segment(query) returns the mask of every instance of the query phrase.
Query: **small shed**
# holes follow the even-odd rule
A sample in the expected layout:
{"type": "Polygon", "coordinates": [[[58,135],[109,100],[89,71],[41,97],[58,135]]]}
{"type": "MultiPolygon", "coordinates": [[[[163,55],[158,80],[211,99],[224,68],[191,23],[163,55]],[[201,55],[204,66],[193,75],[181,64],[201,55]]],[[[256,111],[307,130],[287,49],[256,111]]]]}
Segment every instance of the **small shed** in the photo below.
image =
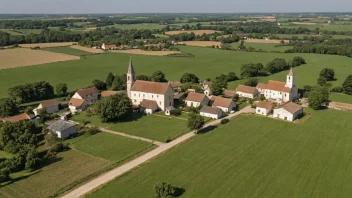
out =
{"type": "Polygon", "coordinates": [[[152,114],[158,109],[158,105],[157,105],[156,101],[152,100],[143,99],[140,104],[140,111],[143,112],[147,114],[152,114]]]}
{"type": "Polygon", "coordinates": [[[223,116],[223,112],[220,108],[207,106],[203,106],[200,111],[200,115],[207,117],[213,118],[214,119],[218,119],[222,117],[223,116]]]}
{"type": "Polygon", "coordinates": [[[64,139],[64,138],[68,138],[71,135],[77,133],[76,128],[76,124],[72,122],[61,120],[59,120],[57,121],[49,126],[48,126],[47,130],[48,129],[54,133],[56,133],[58,137],[64,139]]]}
{"type": "Polygon", "coordinates": [[[176,109],[172,106],[168,106],[170,107],[166,107],[165,110],[165,115],[169,115],[170,116],[171,115],[171,111],[175,110],[176,109]]]}

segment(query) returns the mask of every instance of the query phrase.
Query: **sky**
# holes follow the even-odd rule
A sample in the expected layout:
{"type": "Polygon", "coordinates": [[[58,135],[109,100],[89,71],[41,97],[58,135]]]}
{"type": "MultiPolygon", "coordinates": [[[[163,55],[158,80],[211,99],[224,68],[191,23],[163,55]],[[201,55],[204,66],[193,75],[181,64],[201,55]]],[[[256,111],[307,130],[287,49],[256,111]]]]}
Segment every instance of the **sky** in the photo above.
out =
{"type": "Polygon", "coordinates": [[[99,13],[223,13],[258,12],[348,12],[352,11],[352,0],[293,0],[0,0],[0,14],[52,14],[99,13]]]}

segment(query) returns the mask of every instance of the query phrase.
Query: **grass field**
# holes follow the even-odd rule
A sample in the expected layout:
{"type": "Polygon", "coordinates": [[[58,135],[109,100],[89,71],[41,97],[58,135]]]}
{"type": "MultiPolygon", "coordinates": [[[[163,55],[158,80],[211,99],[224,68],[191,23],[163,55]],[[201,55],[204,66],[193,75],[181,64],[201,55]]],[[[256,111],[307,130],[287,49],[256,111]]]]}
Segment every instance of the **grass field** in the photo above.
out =
{"type": "Polygon", "coordinates": [[[352,24],[342,25],[344,24],[318,24],[316,25],[296,25],[282,26],[279,27],[283,28],[296,28],[300,27],[309,29],[314,30],[317,28],[321,29],[319,30],[337,31],[352,31],[352,24]]]}
{"type": "MultiPolygon", "coordinates": [[[[228,51],[216,49],[198,47],[182,46],[178,46],[182,52],[191,53],[196,57],[177,57],[155,56],[132,55],[135,71],[137,75],[141,74],[150,75],[156,70],[160,70],[164,72],[168,80],[175,81],[179,81],[181,76],[186,72],[194,73],[202,80],[209,78],[215,77],[221,74],[226,74],[231,71],[240,74],[240,69],[243,64],[259,62],[265,64],[275,58],[284,58],[289,60],[298,55],[303,57],[308,64],[295,68],[294,70],[297,80],[297,85],[302,88],[305,85],[314,85],[321,70],[326,67],[334,68],[337,81],[332,82],[334,86],[341,85],[347,76],[352,73],[352,59],[347,57],[339,56],[312,54],[295,54],[273,53],[253,53],[237,51],[228,51]]],[[[44,80],[48,81],[54,85],[63,82],[67,83],[70,91],[78,89],[90,85],[93,79],[98,79],[105,80],[109,72],[120,74],[126,73],[131,54],[113,53],[108,53],[92,56],[87,56],[87,59],[82,59],[73,61],[59,62],[29,67],[18,68],[5,70],[0,70],[0,97],[6,96],[8,88],[15,85],[34,81],[33,76],[36,76],[35,81],[44,80]],[[82,71],[84,71],[84,75],[82,77],[82,71]]],[[[268,77],[264,78],[265,81],[270,79],[284,81],[286,78],[287,70],[268,77]]]]}
{"type": "Polygon", "coordinates": [[[117,24],[110,26],[106,26],[100,27],[103,29],[107,27],[114,27],[120,29],[161,29],[167,26],[163,25],[147,23],[145,24],[130,24],[132,25],[126,24],[117,24]]]}
{"type": "Polygon", "coordinates": [[[154,187],[157,183],[165,181],[179,188],[184,188],[185,192],[181,197],[246,197],[257,198],[268,197],[272,198],[295,197],[327,198],[332,197],[349,197],[352,192],[350,186],[352,182],[351,172],[352,168],[350,161],[352,157],[352,127],[350,123],[352,112],[325,110],[326,111],[313,112],[312,116],[300,124],[295,124],[258,116],[240,116],[233,119],[227,124],[220,126],[214,130],[198,136],[142,166],[117,179],[91,194],[88,198],[103,197],[155,197],[154,187]]]}
{"type": "MultiPolygon", "coordinates": [[[[245,42],[244,45],[247,48],[252,47],[256,49],[257,50],[262,50],[266,52],[285,52],[287,50],[293,48],[290,46],[285,46],[275,47],[279,44],[271,43],[251,43],[245,42]]],[[[233,48],[237,49],[240,44],[238,43],[235,43],[231,44],[233,48]]]]}
{"type": "Polygon", "coordinates": [[[77,56],[81,56],[88,55],[92,54],[92,53],[69,47],[55,47],[51,48],[46,48],[42,50],[53,52],[65,54],[77,56]]]}
{"type": "Polygon", "coordinates": [[[84,112],[80,114],[74,116],[73,120],[81,122],[84,121],[90,121],[92,125],[97,125],[114,131],[121,132],[142,137],[145,137],[150,139],[159,141],[164,142],[169,138],[173,139],[178,136],[190,131],[187,127],[187,122],[188,121],[174,118],[170,119],[166,117],[162,117],[154,115],[150,115],[144,116],[142,114],[136,113],[131,116],[123,122],[113,123],[102,123],[98,117],[96,116],[87,117],[84,112]]]}

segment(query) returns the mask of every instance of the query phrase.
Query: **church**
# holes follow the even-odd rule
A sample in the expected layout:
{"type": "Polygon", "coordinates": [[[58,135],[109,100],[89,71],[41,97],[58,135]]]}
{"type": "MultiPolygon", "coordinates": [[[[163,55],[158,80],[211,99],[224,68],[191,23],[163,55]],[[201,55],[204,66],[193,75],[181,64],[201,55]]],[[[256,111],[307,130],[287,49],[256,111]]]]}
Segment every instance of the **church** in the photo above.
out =
{"type": "Polygon", "coordinates": [[[292,67],[291,68],[289,72],[286,77],[286,83],[277,81],[269,80],[268,84],[259,83],[256,87],[260,94],[263,95],[268,100],[273,102],[282,103],[295,100],[299,97],[298,93],[298,89],[295,84],[295,76],[292,67]]]}
{"type": "Polygon", "coordinates": [[[164,111],[166,108],[174,105],[174,92],[172,88],[169,83],[152,82],[148,81],[136,80],[136,78],[132,62],[132,59],[130,59],[127,75],[127,92],[128,96],[131,100],[134,106],[139,106],[145,113],[150,114],[154,112],[159,109],[164,111]]]}

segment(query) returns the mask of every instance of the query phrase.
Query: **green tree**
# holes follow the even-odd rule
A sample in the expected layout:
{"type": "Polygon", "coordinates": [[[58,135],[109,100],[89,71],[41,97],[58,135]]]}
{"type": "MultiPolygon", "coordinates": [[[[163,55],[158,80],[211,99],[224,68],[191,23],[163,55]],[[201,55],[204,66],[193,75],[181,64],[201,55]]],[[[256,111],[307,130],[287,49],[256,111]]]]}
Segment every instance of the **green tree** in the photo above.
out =
{"type": "Polygon", "coordinates": [[[237,80],[238,80],[238,78],[235,72],[229,72],[227,76],[227,81],[230,82],[237,80]]]}
{"type": "Polygon", "coordinates": [[[0,99],[0,117],[7,117],[12,116],[18,113],[19,112],[19,108],[16,102],[13,100],[9,98],[2,98],[4,99],[0,99]]]}
{"type": "Polygon", "coordinates": [[[275,58],[275,59],[271,61],[266,65],[265,70],[272,74],[275,73],[288,69],[289,69],[289,65],[287,63],[285,59],[281,58],[275,58]]]}
{"type": "Polygon", "coordinates": [[[292,67],[301,66],[299,65],[306,64],[305,59],[301,58],[303,57],[297,56],[293,58],[292,63],[292,67]]]}
{"type": "Polygon", "coordinates": [[[347,95],[352,95],[352,75],[349,75],[345,80],[343,84],[342,83],[343,90],[344,88],[344,93],[349,94],[347,95]]]}
{"type": "Polygon", "coordinates": [[[333,69],[327,68],[323,68],[325,69],[322,69],[320,73],[320,77],[324,77],[325,79],[329,81],[334,80],[334,77],[335,73],[333,69]]]}
{"type": "Polygon", "coordinates": [[[329,93],[328,89],[326,87],[316,86],[318,87],[314,87],[310,92],[308,96],[309,107],[310,107],[315,110],[316,110],[320,109],[328,103],[329,93]]]}
{"type": "Polygon", "coordinates": [[[68,87],[66,83],[60,83],[56,85],[55,88],[56,94],[59,96],[64,96],[68,93],[67,92],[68,87]]]}
{"type": "Polygon", "coordinates": [[[174,187],[169,184],[165,182],[164,182],[157,184],[155,187],[156,197],[159,198],[173,198],[175,194],[176,191],[174,187]]]}
{"type": "Polygon", "coordinates": [[[8,168],[1,168],[0,171],[0,183],[5,182],[9,180],[10,180],[10,169],[8,168]]]}
{"type": "Polygon", "coordinates": [[[112,86],[112,89],[115,90],[125,90],[126,88],[126,84],[127,80],[126,75],[123,75],[119,76],[115,76],[112,86]]]}
{"type": "Polygon", "coordinates": [[[27,154],[26,159],[25,168],[26,170],[30,170],[31,171],[35,169],[38,164],[40,160],[38,156],[38,154],[36,148],[34,148],[34,147],[30,149],[27,154]]]}
{"type": "Polygon", "coordinates": [[[205,122],[203,117],[198,114],[191,113],[189,114],[188,123],[188,128],[192,130],[196,130],[196,133],[204,126],[205,122]]]}
{"type": "Polygon", "coordinates": [[[138,75],[137,77],[136,75],[136,80],[150,81],[151,81],[151,77],[150,77],[146,75],[138,75]]]}
{"type": "Polygon", "coordinates": [[[107,77],[105,82],[108,87],[111,87],[113,83],[115,77],[112,72],[110,72],[107,77]]]}
{"type": "Polygon", "coordinates": [[[245,50],[246,48],[244,45],[244,40],[241,40],[240,45],[238,47],[239,50],[245,50]]]}
{"type": "Polygon", "coordinates": [[[256,87],[258,83],[258,79],[256,78],[251,78],[247,79],[247,80],[242,83],[247,86],[256,87]]]}
{"type": "Polygon", "coordinates": [[[199,78],[194,74],[188,73],[184,73],[181,78],[180,81],[182,83],[191,83],[195,84],[199,83],[199,78]]]}
{"type": "Polygon", "coordinates": [[[158,70],[159,71],[154,72],[151,77],[151,80],[155,82],[167,82],[166,77],[165,79],[165,74],[162,72],[158,70]]]}
{"type": "Polygon", "coordinates": [[[210,88],[214,96],[215,95],[220,95],[222,94],[224,89],[226,89],[228,85],[227,78],[225,75],[220,75],[222,76],[216,77],[216,78],[213,82],[213,83],[210,88]]]}
{"type": "Polygon", "coordinates": [[[132,104],[130,100],[126,94],[121,93],[121,94],[114,95],[109,97],[106,97],[100,100],[97,104],[97,112],[103,122],[106,122],[119,121],[123,119],[132,114],[132,104]]]}
{"type": "Polygon", "coordinates": [[[325,77],[321,76],[317,79],[317,84],[321,86],[325,86],[327,83],[327,79],[325,77]]]}
{"type": "Polygon", "coordinates": [[[92,81],[93,86],[99,90],[106,90],[107,88],[107,84],[104,82],[100,80],[96,79],[92,81]]]}
{"type": "Polygon", "coordinates": [[[243,78],[247,78],[261,76],[266,76],[267,74],[267,73],[264,69],[264,68],[263,64],[259,63],[256,64],[252,63],[248,63],[250,64],[246,64],[242,65],[241,69],[241,73],[240,74],[243,78]]]}

